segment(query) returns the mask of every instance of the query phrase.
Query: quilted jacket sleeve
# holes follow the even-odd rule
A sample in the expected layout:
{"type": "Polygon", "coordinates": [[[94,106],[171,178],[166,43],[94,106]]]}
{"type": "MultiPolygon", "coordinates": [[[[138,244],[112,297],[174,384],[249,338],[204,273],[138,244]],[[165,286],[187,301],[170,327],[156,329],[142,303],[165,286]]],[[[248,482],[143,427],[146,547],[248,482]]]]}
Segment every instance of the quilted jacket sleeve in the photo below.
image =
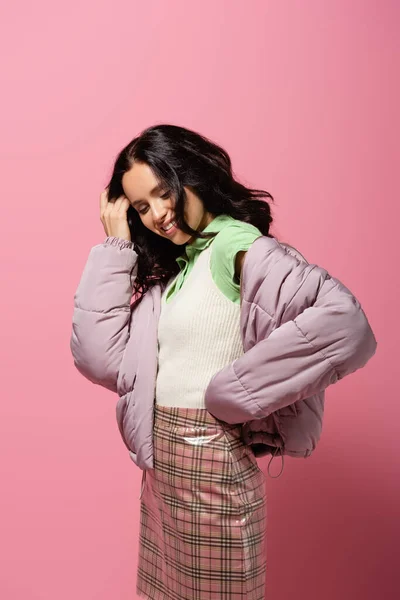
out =
{"type": "Polygon", "coordinates": [[[92,247],[74,297],[72,331],[70,346],[76,368],[86,379],[116,392],[119,367],[129,336],[133,284],[137,271],[137,254],[133,249],[133,243],[116,237],[107,237],[104,242],[92,247]]]}
{"type": "MultiPolygon", "coordinates": [[[[307,267],[308,275],[297,288],[296,293],[290,302],[290,310],[295,309],[293,317],[274,329],[270,335],[258,342],[240,357],[214,375],[206,391],[205,402],[207,408],[214,416],[229,423],[242,423],[249,420],[264,418],[279,409],[320,392],[338,380],[364,366],[375,353],[377,343],[366,316],[358,301],[342,283],[317,266],[307,267]],[[313,297],[315,301],[309,306],[308,299],[313,297]]],[[[290,269],[285,269],[285,259],[281,259],[266,282],[263,299],[270,297],[275,301],[290,278],[290,269]]]]}

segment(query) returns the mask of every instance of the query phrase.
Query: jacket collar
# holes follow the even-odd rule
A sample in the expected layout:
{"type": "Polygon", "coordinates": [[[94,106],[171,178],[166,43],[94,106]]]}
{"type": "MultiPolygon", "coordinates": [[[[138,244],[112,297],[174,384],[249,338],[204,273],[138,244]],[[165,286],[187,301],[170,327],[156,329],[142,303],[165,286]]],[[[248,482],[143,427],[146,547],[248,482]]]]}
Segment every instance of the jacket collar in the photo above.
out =
{"type": "MultiPolygon", "coordinates": [[[[186,264],[194,259],[196,255],[209,246],[212,242],[214,238],[203,239],[201,238],[195,238],[193,242],[186,245],[184,254],[176,258],[176,261],[182,271],[186,264]]],[[[231,216],[226,214],[222,214],[215,217],[201,232],[206,233],[213,232],[217,233],[236,220],[231,216]]]]}

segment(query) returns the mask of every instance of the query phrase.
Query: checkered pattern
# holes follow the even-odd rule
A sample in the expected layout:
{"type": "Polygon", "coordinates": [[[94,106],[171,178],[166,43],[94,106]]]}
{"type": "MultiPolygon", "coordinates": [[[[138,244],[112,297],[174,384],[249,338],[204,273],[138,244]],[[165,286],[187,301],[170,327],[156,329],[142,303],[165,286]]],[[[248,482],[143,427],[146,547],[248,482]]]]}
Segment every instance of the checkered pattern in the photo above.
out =
{"type": "Polygon", "coordinates": [[[266,503],[265,476],[259,468],[251,449],[240,438],[240,425],[230,425],[216,419],[206,409],[159,406],[155,404],[153,437],[154,451],[154,468],[146,472],[141,502],[139,556],[136,593],[141,597],[153,600],[265,600],[266,553],[265,537],[266,527],[266,503]]]}

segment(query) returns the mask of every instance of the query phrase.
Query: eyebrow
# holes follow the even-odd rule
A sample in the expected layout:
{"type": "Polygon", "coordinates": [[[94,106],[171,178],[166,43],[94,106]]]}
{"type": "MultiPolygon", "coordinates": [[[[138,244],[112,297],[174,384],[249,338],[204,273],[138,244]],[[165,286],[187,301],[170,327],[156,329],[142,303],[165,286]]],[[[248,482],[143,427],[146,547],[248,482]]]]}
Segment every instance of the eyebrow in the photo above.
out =
{"type": "MultiPolygon", "coordinates": [[[[163,188],[164,187],[160,184],[158,184],[150,191],[150,195],[153,195],[160,192],[163,188]]],[[[142,202],[146,201],[143,199],[138,199],[132,203],[133,208],[134,207],[142,202]]]]}

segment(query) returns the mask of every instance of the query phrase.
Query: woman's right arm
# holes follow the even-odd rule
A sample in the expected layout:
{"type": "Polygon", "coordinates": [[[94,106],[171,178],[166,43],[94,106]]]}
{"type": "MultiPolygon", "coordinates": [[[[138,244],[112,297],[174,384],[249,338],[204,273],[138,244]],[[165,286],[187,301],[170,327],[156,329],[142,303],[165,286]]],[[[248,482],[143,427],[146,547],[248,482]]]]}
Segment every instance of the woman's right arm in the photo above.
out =
{"type": "Polygon", "coordinates": [[[73,323],[70,344],[75,366],[89,380],[116,392],[119,369],[130,333],[131,318],[135,305],[131,305],[133,286],[137,273],[137,262],[138,256],[134,249],[127,217],[130,201],[123,195],[118,198],[109,200],[107,187],[100,195],[100,219],[107,237],[103,243],[95,246],[91,250],[74,297],[73,323]]]}
{"type": "Polygon", "coordinates": [[[137,272],[137,254],[133,249],[133,242],[113,236],[108,236],[103,243],[92,247],[74,297],[72,332],[70,346],[76,368],[86,378],[115,392],[117,391],[117,381],[119,369],[130,333],[131,304],[133,285],[137,272]]]}

